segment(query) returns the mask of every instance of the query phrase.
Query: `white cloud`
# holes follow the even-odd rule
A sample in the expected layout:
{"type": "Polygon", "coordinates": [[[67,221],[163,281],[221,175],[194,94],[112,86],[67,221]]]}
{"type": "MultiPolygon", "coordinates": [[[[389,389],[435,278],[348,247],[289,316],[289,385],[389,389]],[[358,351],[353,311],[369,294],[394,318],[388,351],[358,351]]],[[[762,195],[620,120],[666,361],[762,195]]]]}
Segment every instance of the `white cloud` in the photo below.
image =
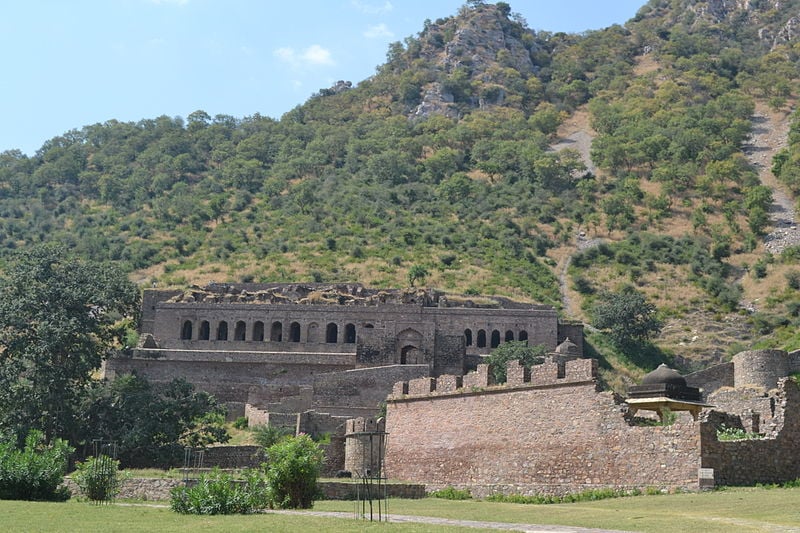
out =
{"type": "Polygon", "coordinates": [[[366,37],[371,39],[376,38],[394,38],[394,33],[383,23],[368,27],[368,29],[362,34],[366,37]]]}
{"type": "Polygon", "coordinates": [[[375,15],[388,13],[393,10],[393,4],[388,0],[386,0],[382,5],[370,3],[359,0],[351,0],[351,4],[353,7],[366,14],[375,15]]]}
{"type": "Polygon", "coordinates": [[[298,51],[290,47],[282,47],[274,51],[274,56],[296,68],[304,67],[325,66],[331,66],[335,64],[330,51],[315,43],[302,51],[298,51]]]}
{"type": "Polygon", "coordinates": [[[182,6],[189,4],[189,0],[149,0],[151,4],[152,3],[157,5],[168,4],[182,6]]]}

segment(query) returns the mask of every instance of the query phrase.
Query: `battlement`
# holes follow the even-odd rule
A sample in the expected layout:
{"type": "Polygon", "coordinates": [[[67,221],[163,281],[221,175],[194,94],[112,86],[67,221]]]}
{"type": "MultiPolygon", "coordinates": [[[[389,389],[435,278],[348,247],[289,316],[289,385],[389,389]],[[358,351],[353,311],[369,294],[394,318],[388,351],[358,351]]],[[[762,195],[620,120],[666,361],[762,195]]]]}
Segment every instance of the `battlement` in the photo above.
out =
{"type": "Polygon", "coordinates": [[[359,417],[346,420],[345,435],[348,436],[365,433],[381,433],[385,431],[385,418],[365,417],[359,417]]]}
{"type": "Polygon", "coordinates": [[[507,382],[499,385],[494,383],[487,364],[479,364],[476,372],[471,372],[463,376],[443,375],[437,378],[427,377],[398,382],[394,385],[389,401],[398,401],[425,397],[472,393],[488,390],[499,391],[523,387],[547,387],[592,382],[597,379],[598,363],[597,359],[575,359],[562,365],[550,361],[534,366],[529,370],[517,361],[510,361],[507,366],[507,382]]]}

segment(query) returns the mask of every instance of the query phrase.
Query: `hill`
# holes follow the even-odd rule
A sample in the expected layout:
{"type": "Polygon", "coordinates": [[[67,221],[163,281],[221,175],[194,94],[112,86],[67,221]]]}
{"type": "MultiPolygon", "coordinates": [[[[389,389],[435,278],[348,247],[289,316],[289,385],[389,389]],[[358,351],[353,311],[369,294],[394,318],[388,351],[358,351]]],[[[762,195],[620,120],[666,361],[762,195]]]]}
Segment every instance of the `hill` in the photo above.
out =
{"type": "Polygon", "coordinates": [[[652,0],[628,24],[579,35],[532,31],[505,1],[492,4],[472,0],[451,17],[425,22],[419,34],[389,46],[386,63],[370,78],[355,84],[343,81],[319,92],[278,120],[257,115],[241,118],[195,111],[191,115],[89,125],[49,140],[32,158],[11,150],[0,154],[0,259],[16,248],[51,240],[63,241],[87,258],[121,262],[138,282],[166,286],[213,281],[358,281],[374,287],[405,286],[412,270],[428,272],[424,283],[461,294],[494,294],[555,305],[568,317],[592,321],[591,308],[602,296],[630,283],[655,303],[666,324],[656,356],[642,360],[615,354],[600,338],[595,341],[615,373],[632,375],[662,359],[672,359],[685,368],[697,368],[749,345],[800,348],[796,327],[800,310],[800,271],[794,268],[800,249],[791,238],[778,250],[765,248],[764,240],[775,228],[769,212],[781,186],[790,205],[798,193],[798,127],[793,121],[798,61],[797,29],[800,2],[652,0]],[[764,120],[790,126],[789,136],[761,136],[770,146],[752,144],[764,120]],[[777,180],[768,183],[762,154],[775,152],[777,180]]]}

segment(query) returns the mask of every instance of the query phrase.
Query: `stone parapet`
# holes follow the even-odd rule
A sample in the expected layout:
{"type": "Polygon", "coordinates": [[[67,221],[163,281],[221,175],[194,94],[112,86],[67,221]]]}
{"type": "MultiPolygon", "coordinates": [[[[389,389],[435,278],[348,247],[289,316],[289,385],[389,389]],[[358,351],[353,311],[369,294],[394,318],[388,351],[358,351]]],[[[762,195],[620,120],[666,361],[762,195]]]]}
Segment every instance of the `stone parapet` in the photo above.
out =
{"type": "Polygon", "coordinates": [[[493,384],[488,364],[479,364],[477,371],[461,376],[444,375],[437,378],[423,378],[395,383],[389,401],[410,400],[416,398],[446,395],[475,393],[489,388],[494,391],[520,387],[548,387],[596,382],[598,368],[597,359],[577,359],[566,362],[562,373],[559,364],[551,362],[535,365],[529,370],[516,361],[510,361],[507,365],[507,383],[499,385],[493,384]]]}

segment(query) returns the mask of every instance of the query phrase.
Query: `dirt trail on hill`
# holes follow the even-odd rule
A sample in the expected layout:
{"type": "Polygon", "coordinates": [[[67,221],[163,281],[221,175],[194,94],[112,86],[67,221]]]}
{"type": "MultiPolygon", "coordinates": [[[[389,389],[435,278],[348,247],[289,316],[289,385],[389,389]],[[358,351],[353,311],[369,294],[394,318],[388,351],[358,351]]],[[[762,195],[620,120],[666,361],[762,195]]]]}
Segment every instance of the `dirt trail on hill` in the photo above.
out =
{"type": "Polygon", "coordinates": [[[744,147],[744,152],[750,162],[757,170],[762,184],[773,190],[773,202],[769,211],[772,230],[764,239],[766,249],[773,254],[780,254],[786,247],[800,245],[800,232],[797,227],[797,215],[794,202],[784,186],[780,184],[771,172],[772,160],[775,154],[787,145],[790,120],[790,113],[771,111],[766,105],[758,104],[752,118],[753,130],[751,135],[744,147]]]}
{"type": "MultiPolygon", "coordinates": [[[[566,149],[571,149],[578,152],[588,171],[596,175],[597,169],[591,159],[591,146],[596,134],[591,128],[589,121],[589,113],[585,110],[579,110],[560,126],[558,133],[558,139],[550,146],[551,150],[556,152],[566,149]]],[[[583,231],[579,228],[576,236],[575,250],[567,254],[559,262],[557,266],[558,277],[563,309],[567,317],[578,317],[580,313],[569,294],[567,273],[571,260],[572,255],[577,251],[601,244],[602,239],[588,239],[583,231]]]]}

